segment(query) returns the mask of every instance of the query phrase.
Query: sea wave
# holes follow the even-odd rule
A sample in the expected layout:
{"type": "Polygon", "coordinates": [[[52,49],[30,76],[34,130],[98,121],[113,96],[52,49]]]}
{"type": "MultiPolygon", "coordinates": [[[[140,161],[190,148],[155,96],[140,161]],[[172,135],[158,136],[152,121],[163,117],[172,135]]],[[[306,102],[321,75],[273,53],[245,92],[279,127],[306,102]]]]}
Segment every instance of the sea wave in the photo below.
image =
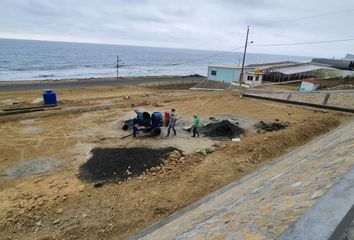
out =
{"type": "Polygon", "coordinates": [[[41,75],[35,76],[35,78],[52,78],[56,76],[57,75],[51,74],[45,74],[41,75]]]}

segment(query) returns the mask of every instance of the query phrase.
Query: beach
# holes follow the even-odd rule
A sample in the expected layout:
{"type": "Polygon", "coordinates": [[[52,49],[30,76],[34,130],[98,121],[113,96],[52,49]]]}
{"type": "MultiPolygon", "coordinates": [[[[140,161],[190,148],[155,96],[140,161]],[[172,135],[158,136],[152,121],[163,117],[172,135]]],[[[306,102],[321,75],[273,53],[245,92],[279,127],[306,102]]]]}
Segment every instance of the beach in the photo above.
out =
{"type": "Polygon", "coordinates": [[[15,81],[0,81],[0,91],[16,91],[38,89],[49,89],[64,88],[81,87],[104,86],[136,85],[147,85],[154,84],[158,85],[165,84],[178,84],[193,83],[197,83],[206,79],[205,77],[197,75],[190,76],[161,76],[139,77],[123,77],[115,78],[117,77],[95,78],[72,79],[54,80],[37,80],[15,81]]]}

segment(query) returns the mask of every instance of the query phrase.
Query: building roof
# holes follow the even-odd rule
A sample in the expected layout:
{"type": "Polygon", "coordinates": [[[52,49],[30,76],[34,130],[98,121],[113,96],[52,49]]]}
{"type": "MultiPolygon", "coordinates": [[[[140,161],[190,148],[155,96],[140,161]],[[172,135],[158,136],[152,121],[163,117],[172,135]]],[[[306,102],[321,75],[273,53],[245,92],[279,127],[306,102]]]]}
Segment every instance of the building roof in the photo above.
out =
{"type": "Polygon", "coordinates": [[[278,67],[289,66],[293,66],[301,64],[303,64],[303,63],[292,61],[283,61],[281,62],[275,62],[267,63],[255,64],[251,64],[247,65],[247,67],[251,67],[256,68],[265,69],[278,67]]]}
{"type": "Polygon", "coordinates": [[[332,67],[345,70],[354,70],[354,60],[345,60],[329,59],[319,58],[316,58],[312,59],[312,62],[315,63],[325,64],[332,67]]]}
{"type": "MultiPolygon", "coordinates": [[[[309,62],[305,63],[289,61],[286,61],[282,62],[265,63],[261,64],[252,64],[245,66],[244,70],[248,70],[249,73],[253,74],[254,71],[255,73],[255,69],[259,69],[261,70],[263,74],[271,72],[278,72],[287,75],[294,74],[298,74],[313,71],[323,69],[330,69],[334,70],[337,68],[334,68],[329,65],[319,63],[315,62],[309,62]]],[[[208,66],[211,67],[217,68],[236,69],[241,69],[241,67],[231,66],[208,66]]]]}
{"type": "Polygon", "coordinates": [[[320,65],[316,64],[306,63],[307,64],[303,64],[295,66],[283,67],[271,69],[274,71],[272,72],[279,72],[283,74],[289,75],[290,74],[296,74],[300,73],[313,71],[323,69],[335,69],[324,65],[320,65]]]}
{"type": "Polygon", "coordinates": [[[319,84],[322,82],[318,80],[308,79],[304,79],[303,82],[305,82],[315,84],[319,84]]]}
{"type": "MultiPolygon", "coordinates": [[[[241,67],[237,66],[226,66],[216,65],[212,65],[207,67],[218,68],[234,69],[241,69],[241,67]]],[[[254,69],[254,67],[251,67],[245,66],[244,69],[254,69]]]]}
{"type": "Polygon", "coordinates": [[[246,72],[246,74],[257,75],[263,75],[263,73],[257,73],[254,71],[249,71],[251,72],[246,72]]]}
{"type": "MultiPolygon", "coordinates": [[[[265,69],[277,67],[290,66],[300,65],[304,64],[304,63],[292,61],[283,61],[281,62],[274,62],[266,63],[254,64],[250,64],[245,66],[244,69],[253,69],[258,68],[262,70],[265,69]]],[[[215,65],[213,66],[208,66],[211,67],[220,68],[237,69],[241,69],[241,67],[239,66],[225,66],[215,65]]]]}

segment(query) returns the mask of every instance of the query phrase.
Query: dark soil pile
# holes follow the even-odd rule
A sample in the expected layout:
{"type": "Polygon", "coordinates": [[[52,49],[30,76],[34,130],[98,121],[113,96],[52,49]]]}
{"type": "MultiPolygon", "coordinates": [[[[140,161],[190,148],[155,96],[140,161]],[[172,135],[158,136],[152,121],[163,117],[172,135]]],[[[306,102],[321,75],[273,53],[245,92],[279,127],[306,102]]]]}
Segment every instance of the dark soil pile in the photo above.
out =
{"type": "Polygon", "coordinates": [[[238,137],[245,132],[243,129],[228,120],[224,120],[216,122],[210,123],[200,128],[199,132],[210,138],[233,138],[238,137]]]}
{"type": "Polygon", "coordinates": [[[80,180],[91,182],[98,182],[102,181],[111,182],[123,181],[133,177],[141,175],[146,170],[159,165],[163,163],[164,159],[166,159],[171,152],[178,150],[169,146],[168,148],[155,149],[143,148],[96,148],[91,151],[92,157],[80,167],[78,176],[80,180]]]}
{"type": "Polygon", "coordinates": [[[288,127],[289,123],[282,122],[276,121],[267,123],[262,121],[255,125],[257,129],[259,134],[260,133],[269,132],[278,131],[282,129],[284,129],[288,127]]]}

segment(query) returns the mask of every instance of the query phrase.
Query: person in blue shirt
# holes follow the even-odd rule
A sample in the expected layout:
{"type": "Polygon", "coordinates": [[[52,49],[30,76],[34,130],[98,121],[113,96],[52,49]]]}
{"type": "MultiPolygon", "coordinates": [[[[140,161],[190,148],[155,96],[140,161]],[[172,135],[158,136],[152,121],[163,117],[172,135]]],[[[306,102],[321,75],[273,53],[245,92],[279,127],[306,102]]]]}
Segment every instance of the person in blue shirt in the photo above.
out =
{"type": "Polygon", "coordinates": [[[176,136],[175,124],[177,119],[176,109],[175,111],[175,109],[171,109],[170,115],[169,116],[169,120],[168,131],[166,136],[167,138],[170,134],[170,130],[172,129],[174,133],[174,136],[176,136]]]}

